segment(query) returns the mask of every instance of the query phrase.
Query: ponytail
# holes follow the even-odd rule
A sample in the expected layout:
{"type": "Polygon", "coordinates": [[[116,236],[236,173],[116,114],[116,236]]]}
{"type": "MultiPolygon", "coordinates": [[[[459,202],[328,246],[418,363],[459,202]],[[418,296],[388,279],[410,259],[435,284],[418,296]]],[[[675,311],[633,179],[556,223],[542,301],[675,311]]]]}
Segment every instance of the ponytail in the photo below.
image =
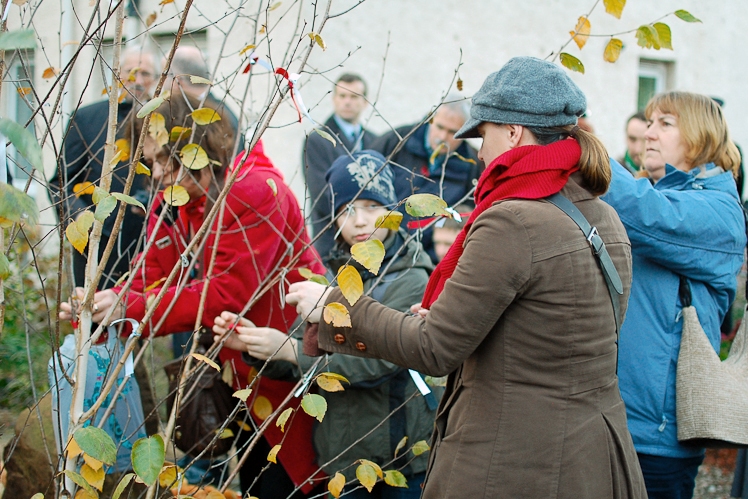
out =
{"type": "Polygon", "coordinates": [[[572,138],[580,144],[581,154],[578,165],[586,186],[595,196],[599,196],[607,192],[612,176],[609,154],[601,141],[593,134],[582,129],[575,125],[569,125],[560,127],[525,127],[533,134],[540,145],[547,145],[557,141],[572,138]]]}

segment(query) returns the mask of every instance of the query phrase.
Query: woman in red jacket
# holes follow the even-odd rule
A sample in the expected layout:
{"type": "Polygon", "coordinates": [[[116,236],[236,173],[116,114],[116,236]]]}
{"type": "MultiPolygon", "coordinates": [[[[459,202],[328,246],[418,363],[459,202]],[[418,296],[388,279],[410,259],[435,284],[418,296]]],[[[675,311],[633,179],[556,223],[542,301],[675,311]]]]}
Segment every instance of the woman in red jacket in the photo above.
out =
{"type": "MultiPolygon", "coordinates": [[[[113,306],[112,318],[126,317],[142,320],[165,279],[184,259],[193,260],[185,249],[200,228],[228,178],[236,169],[240,170],[208,232],[196,269],[189,273],[187,267],[171,284],[145,327],[144,334],[162,335],[194,330],[204,286],[209,286],[200,323],[210,331],[214,318],[226,309],[245,311],[244,316],[256,324],[288,331],[297,315],[294,308],[285,305],[282,297],[289,284],[303,280],[297,269],[304,267],[321,274],[325,272],[317,254],[309,245],[303,218],[296,200],[279,172],[264,153],[261,141],[248,153],[242,153],[232,162],[231,157],[235,136],[227,120],[223,119],[204,126],[197,126],[192,139],[189,133],[161,148],[150,133],[146,138],[143,150],[144,161],[150,168],[155,182],[179,191],[183,188],[189,199],[179,207],[165,203],[163,190],[157,194],[149,212],[147,241],[154,240],[153,245],[136,259],[133,265],[135,276],[130,288],[120,302],[116,299],[122,287],[96,292],[93,302],[93,321],[101,323],[113,306]],[[191,169],[192,156],[179,153],[188,142],[199,144],[212,162],[202,169],[191,169]]],[[[285,437],[285,446],[295,451],[282,453],[277,459],[280,464],[261,476],[252,492],[263,497],[288,497],[279,493],[279,479],[307,493],[313,488],[307,480],[317,472],[311,440],[312,418],[301,412],[285,435],[274,425],[269,426],[263,441],[255,447],[254,456],[242,470],[242,488],[247,490],[266,463],[267,450],[285,437]]],[[[289,382],[261,378],[254,381],[252,395],[247,401],[252,417],[259,426],[267,416],[267,408],[277,409],[294,385],[289,382]]],[[[200,106],[198,102],[174,98],[155,111],[165,118],[166,132],[192,125],[191,112],[200,106]]],[[[240,358],[241,353],[224,348],[220,353],[221,365],[232,365],[234,388],[243,388],[253,381],[255,373],[240,358]]],[[[60,317],[69,320],[72,316],[70,304],[62,303],[60,317]]],[[[142,120],[135,123],[135,137],[139,136],[142,120]]]]}

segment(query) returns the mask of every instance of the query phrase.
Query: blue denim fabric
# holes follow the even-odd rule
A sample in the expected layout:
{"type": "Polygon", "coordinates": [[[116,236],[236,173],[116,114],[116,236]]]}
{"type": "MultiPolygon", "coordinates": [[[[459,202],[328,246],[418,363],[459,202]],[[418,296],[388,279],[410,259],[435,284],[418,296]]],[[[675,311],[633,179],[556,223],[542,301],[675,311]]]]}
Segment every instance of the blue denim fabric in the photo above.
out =
{"type": "Polygon", "coordinates": [[[675,458],[642,454],[638,455],[649,499],[692,499],[695,486],[695,479],[699,467],[703,460],[703,456],[686,458],[675,458]]]}

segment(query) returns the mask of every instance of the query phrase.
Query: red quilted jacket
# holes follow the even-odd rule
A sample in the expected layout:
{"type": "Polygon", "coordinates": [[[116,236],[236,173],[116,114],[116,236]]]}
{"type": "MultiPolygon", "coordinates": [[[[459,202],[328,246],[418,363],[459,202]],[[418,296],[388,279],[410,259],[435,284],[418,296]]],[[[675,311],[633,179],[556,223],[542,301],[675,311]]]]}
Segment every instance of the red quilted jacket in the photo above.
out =
{"type": "MultiPolygon", "coordinates": [[[[213,326],[213,319],[223,311],[241,312],[250,301],[257,301],[244,316],[255,324],[289,331],[297,315],[293,307],[285,306],[281,299],[291,283],[303,280],[297,269],[304,267],[323,275],[325,270],[315,250],[310,246],[301,211],[293,194],[284,183],[282,175],[265,155],[260,141],[241,165],[241,153],[232,168],[243,168],[226,198],[215,263],[210,278],[202,325],[209,329],[213,326]]],[[[127,296],[127,316],[140,320],[145,316],[148,297],[157,295],[162,289],[158,284],[178,264],[188,242],[203,223],[205,198],[191,202],[179,208],[176,220],[156,226],[161,209],[169,209],[159,192],[148,220],[148,238],[157,230],[155,242],[149,251],[137,258],[145,258],[145,264],[139,271],[127,296]]],[[[277,458],[296,485],[301,485],[317,471],[312,443],[312,418],[299,410],[285,436],[273,423],[264,434],[271,446],[283,443],[277,458]]],[[[147,335],[166,316],[165,320],[154,334],[161,335],[193,330],[205,281],[182,275],[189,283],[178,295],[176,279],[168,290],[145,330],[147,335]],[[173,308],[167,314],[167,310],[173,301],[173,308]]],[[[259,397],[265,397],[275,410],[293,387],[292,383],[262,378],[256,382],[248,405],[252,406],[259,397]]],[[[220,353],[221,364],[233,363],[235,388],[246,387],[256,373],[242,361],[240,352],[224,348],[220,353]]],[[[203,256],[204,265],[207,270],[215,244],[219,217],[217,216],[209,233],[203,256]]],[[[299,399],[292,399],[290,406],[298,409],[299,399]]],[[[312,487],[307,481],[302,490],[308,492],[312,487]]],[[[253,417],[258,424],[263,421],[252,411],[253,417]]]]}

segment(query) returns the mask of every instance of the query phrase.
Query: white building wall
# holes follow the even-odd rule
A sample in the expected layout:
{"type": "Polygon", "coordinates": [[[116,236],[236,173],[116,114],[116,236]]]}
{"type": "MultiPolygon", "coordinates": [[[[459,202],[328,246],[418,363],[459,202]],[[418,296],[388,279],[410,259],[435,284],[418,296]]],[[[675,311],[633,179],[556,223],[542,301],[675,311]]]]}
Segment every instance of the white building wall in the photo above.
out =
{"type": "MultiPolygon", "coordinates": [[[[329,49],[315,48],[299,87],[315,121],[323,122],[331,111],[329,92],[336,77],[344,71],[360,73],[370,85],[369,97],[377,106],[367,111],[368,125],[378,132],[419,120],[450,90],[457,67],[467,96],[474,94],[488,73],[498,70],[512,56],[529,55],[544,58],[565,43],[578,18],[592,7],[594,0],[539,0],[522,2],[502,0],[367,0],[345,15],[329,20],[321,34],[329,49]]],[[[605,13],[601,2],[590,18],[593,34],[619,33],[653,21],[677,9],[687,9],[704,23],[688,24],[671,15],[663,20],[671,26],[673,50],[644,50],[637,46],[634,32],[621,36],[625,45],[618,62],[612,65],[601,58],[608,37],[592,37],[581,52],[572,42],[565,50],[583,60],[587,74],[570,74],[587,95],[590,120],[614,157],[624,150],[624,126],[626,118],[636,110],[640,58],[673,62],[669,89],[687,90],[721,97],[727,102],[725,110],[735,141],[748,147],[748,122],[743,118],[748,110],[748,93],[744,92],[748,69],[742,34],[748,20],[748,2],[729,0],[708,3],[695,0],[629,0],[620,21],[605,13]]],[[[244,62],[237,52],[253,40],[254,24],[245,17],[236,21],[230,2],[196,0],[187,22],[190,30],[206,29],[205,52],[213,68],[225,40],[225,48],[217,72],[218,92],[228,89],[234,100],[241,101],[249,76],[233,74],[244,62]]],[[[263,139],[268,152],[301,198],[304,192],[300,175],[302,142],[312,125],[295,123],[296,113],[291,105],[284,102],[263,139]]],[[[302,33],[312,30],[313,8],[308,0],[299,15],[297,3],[285,2],[268,14],[271,28],[282,18],[281,24],[271,30],[271,49],[262,42],[257,51],[281,61],[294,35],[302,39],[290,70],[298,70],[298,59],[309,39],[294,30],[297,16],[307,23],[302,33]]],[[[45,0],[33,17],[45,50],[36,50],[37,86],[46,93],[52,80],[41,80],[41,72],[50,65],[59,67],[60,25],[66,21],[58,5],[45,0]]],[[[82,53],[68,90],[75,101],[82,95],[84,104],[102,98],[100,69],[95,67],[89,84],[87,80],[93,66],[95,51],[89,46],[82,53]]],[[[141,13],[160,12],[151,33],[174,34],[184,0],[160,8],[156,0],[142,0],[141,13]]],[[[256,119],[273,84],[266,75],[254,75],[244,111],[256,119]]],[[[92,11],[88,0],[75,0],[77,19],[85,22],[92,11]]],[[[357,4],[356,0],[333,0],[331,13],[341,12],[357,4]]],[[[14,5],[9,16],[10,30],[18,23],[20,8],[14,5]]],[[[241,11],[248,14],[258,11],[258,1],[250,0],[241,11]]],[[[50,141],[45,146],[49,174],[53,165],[50,141]]],[[[64,120],[57,116],[55,134],[58,142],[64,120]]],[[[74,17],[76,41],[83,31],[74,17]]],[[[36,2],[32,0],[25,8],[30,9],[36,2]]],[[[188,35],[182,43],[191,43],[188,35]]]]}

